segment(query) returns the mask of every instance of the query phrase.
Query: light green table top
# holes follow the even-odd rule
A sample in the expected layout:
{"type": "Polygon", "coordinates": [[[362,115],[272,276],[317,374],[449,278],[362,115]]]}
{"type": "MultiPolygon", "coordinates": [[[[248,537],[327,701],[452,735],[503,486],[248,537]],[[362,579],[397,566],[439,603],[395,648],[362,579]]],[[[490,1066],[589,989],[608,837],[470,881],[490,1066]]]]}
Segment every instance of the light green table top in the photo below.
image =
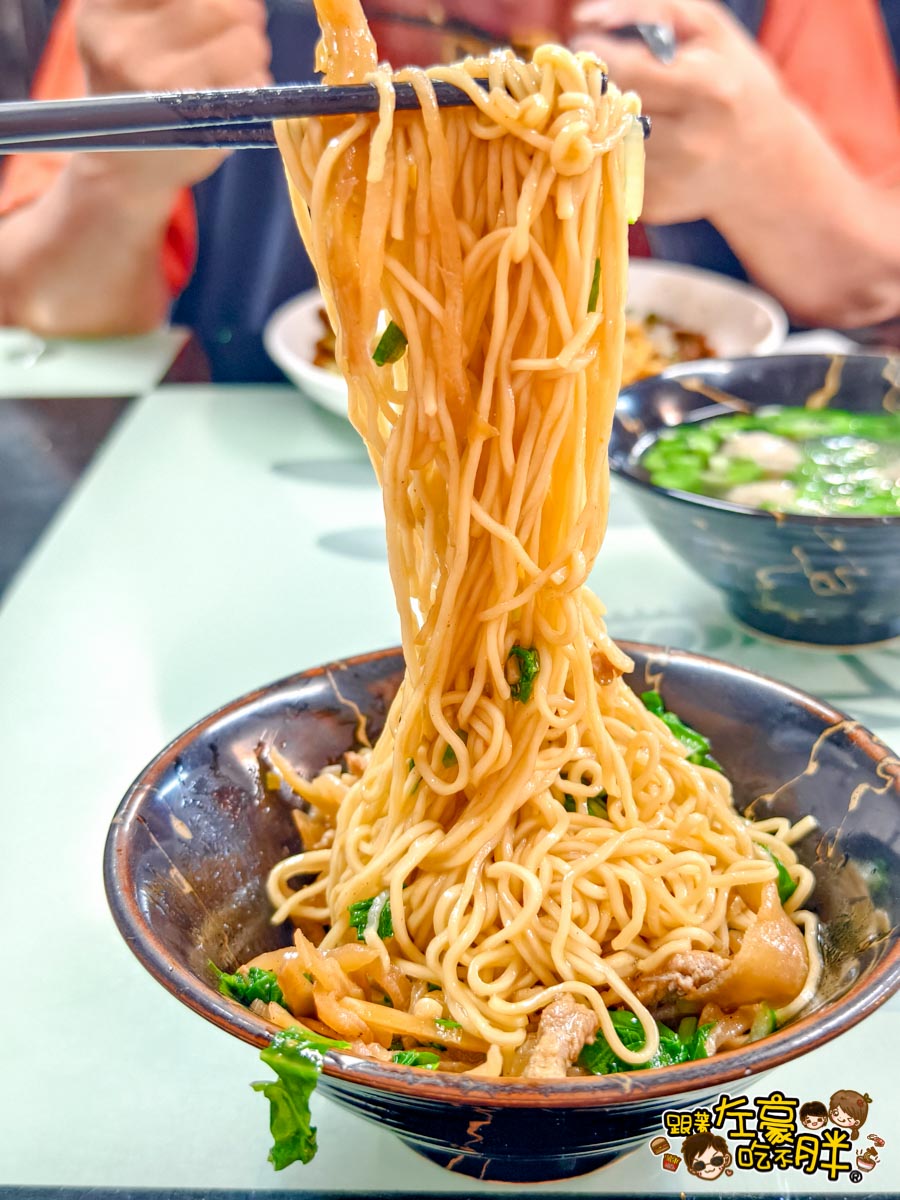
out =
{"type": "Polygon", "coordinates": [[[188,331],[183,328],[161,328],[142,335],[112,338],[72,338],[42,339],[20,328],[0,328],[0,400],[39,397],[126,397],[145,394],[160,383],[187,339],[188,331]]]}
{"type": "MultiPolygon", "coordinates": [[[[485,1193],[510,1189],[469,1183],[421,1160],[386,1132],[316,1098],[320,1150],[314,1164],[275,1175],[266,1160],[269,1142],[264,1102],[247,1085],[263,1072],[253,1051],[207,1024],[163,992],[131,956],[115,929],[102,892],[101,857],[110,815],[134,776],[164,743],[199,716],[252,687],[313,664],[397,642],[398,626],[386,564],[380,497],[361,445],[347,424],[319,411],[288,388],[227,389],[166,389],[141,402],[123,423],[14,584],[0,612],[0,715],[5,983],[0,1068],[0,1185],[339,1190],[485,1193]]],[[[693,648],[766,672],[837,703],[895,745],[900,745],[899,648],[843,656],[763,642],[740,631],[725,614],[717,593],[686,570],[643,524],[627,496],[615,491],[612,525],[592,582],[607,602],[612,634],[693,648]]],[[[888,1142],[866,1190],[889,1190],[900,1176],[900,1140],[893,1113],[900,1104],[900,1005],[895,1001],[841,1039],[777,1072],[750,1094],[778,1088],[804,1099],[825,1099],[839,1087],[869,1092],[875,1101],[867,1128],[888,1142]]],[[[551,1190],[587,1194],[681,1190],[685,1175],[666,1176],[648,1148],[598,1173],[551,1190]]],[[[766,1177],[737,1171],[730,1191],[835,1190],[821,1177],[775,1172],[766,1177]]]]}

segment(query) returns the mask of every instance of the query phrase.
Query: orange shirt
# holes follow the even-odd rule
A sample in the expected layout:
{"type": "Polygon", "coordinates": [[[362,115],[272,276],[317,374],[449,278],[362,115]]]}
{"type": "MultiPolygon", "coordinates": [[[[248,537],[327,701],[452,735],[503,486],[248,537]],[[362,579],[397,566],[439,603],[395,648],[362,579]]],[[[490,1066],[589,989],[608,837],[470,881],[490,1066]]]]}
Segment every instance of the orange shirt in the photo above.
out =
{"type": "MultiPolygon", "coordinates": [[[[900,108],[895,67],[876,0],[768,0],[758,40],[778,68],[787,90],[813,117],[831,142],[864,177],[892,183],[900,178],[900,108]]],[[[40,99],[83,96],[86,84],[76,48],[75,9],[78,0],[63,0],[35,81],[33,96],[40,99]]],[[[0,214],[40,197],[65,162],[64,154],[27,154],[9,159],[0,184],[0,214]]],[[[196,219],[191,193],[186,190],[175,203],[164,251],[165,274],[175,295],[190,277],[196,249],[196,219]]]]}
{"type": "Polygon", "coordinates": [[[877,0],[768,0],[758,40],[777,67],[787,91],[811,115],[836,149],[866,178],[890,183],[900,180],[900,100],[897,73],[877,0]]]}
{"type": "MultiPolygon", "coordinates": [[[[32,97],[40,100],[82,97],[86,92],[84,72],[77,51],[75,24],[76,0],[62,0],[33,84],[32,97]]],[[[30,153],[9,158],[0,178],[0,215],[38,198],[49,187],[64,164],[67,156],[59,153],[30,153]]],[[[173,208],[163,252],[163,269],[172,294],[176,295],[183,289],[191,275],[195,258],[197,237],[195,208],[190,190],[186,188],[179,196],[173,208]]]]}

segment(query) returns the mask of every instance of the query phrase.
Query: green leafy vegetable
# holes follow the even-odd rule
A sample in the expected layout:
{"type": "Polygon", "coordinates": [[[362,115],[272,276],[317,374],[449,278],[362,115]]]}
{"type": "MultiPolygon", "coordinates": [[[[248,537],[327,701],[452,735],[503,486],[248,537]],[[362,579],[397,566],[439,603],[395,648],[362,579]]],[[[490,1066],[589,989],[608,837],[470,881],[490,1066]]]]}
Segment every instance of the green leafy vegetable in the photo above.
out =
{"type": "Polygon", "coordinates": [[[749,1037],[750,1042],[758,1041],[772,1033],[777,1029],[777,1018],[775,1010],[763,1002],[757,1010],[750,1028],[749,1037]]]}
{"type": "Polygon", "coordinates": [[[516,644],[511,648],[508,661],[514,658],[518,663],[519,678],[511,684],[511,694],[512,698],[521,702],[526,702],[531,698],[534,680],[539,672],[540,666],[539,652],[534,647],[526,648],[516,644]]]}
{"type": "Polygon", "coordinates": [[[766,477],[766,472],[760,465],[751,459],[716,454],[710,457],[707,468],[701,475],[701,479],[709,491],[726,491],[733,487],[761,480],[766,477]]]}
{"type": "Polygon", "coordinates": [[[597,308],[599,297],[599,293],[601,266],[599,257],[595,259],[592,282],[589,296],[587,309],[588,313],[594,313],[597,308]]]}
{"type": "MultiPolygon", "coordinates": [[[[607,793],[605,789],[601,789],[600,791],[586,799],[586,807],[588,815],[597,818],[608,819],[607,801],[607,793]]],[[[563,799],[564,808],[569,812],[573,813],[577,811],[578,801],[572,795],[565,793],[563,799]]]]}
{"type": "Polygon", "coordinates": [[[276,973],[253,966],[245,973],[239,972],[232,974],[225,973],[210,961],[209,966],[216,975],[220,993],[248,1007],[257,999],[265,1003],[273,1002],[284,1005],[284,995],[278,984],[276,973]]]}
{"type": "Polygon", "coordinates": [[[349,906],[349,924],[357,930],[357,941],[365,941],[365,934],[369,919],[371,910],[376,901],[382,901],[378,918],[376,931],[379,938],[384,940],[394,934],[388,892],[384,891],[377,896],[361,901],[349,906]]]}
{"type": "Polygon", "coordinates": [[[871,898],[876,905],[887,899],[890,885],[890,869],[888,863],[883,859],[876,859],[861,865],[860,871],[868,886],[871,898]]]}
{"type": "Polygon", "coordinates": [[[679,1023],[677,1031],[678,1038],[684,1043],[689,1043],[696,1032],[698,1024],[698,1018],[694,1015],[683,1017],[679,1023]]]}
{"type": "MultiPolygon", "coordinates": [[[[445,767],[449,767],[456,764],[457,760],[456,754],[452,746],[449,743],[445,748],[442,758],[442,762],[445,767]]],[[[467,744],[468,738],[468,732],[464,730],[457,730],[456,732],[464,744],[467,744]]]]}
{"type": "Polygon", "coordinates": [[[716,1022],[710,1022],[697,1028],[690,1040],[685,1047],[685,1061],[696,1061],[707,1057],[706,1041],[716,1022]]]}
{"type": "Polygon", "coordinates": [[[392,1062],[402,1065],[417,1067],[432,1070],[436,1069],[440,1062],[439,1056],[433,1052],[417,1050],[404,1050],[392,1054],[392,1062]]]}
{"type": "Polygon", "coordinates": [[[439,1028],[448,1030],[455,1029],[461,1029],[462,1027],[460,1023],[450,1018],[434,1018],[434,1024],[439,1028]]]}
{"type": "Polygon", "coordinates": [[[276,1073],[278,1080],[252,1083],[253,1090],[264,1093],[270,1104],[270,1128],[274,1141],[268,1157],[277,1171],[296,1161],[308,1163],[316,1153],[316,1131],[311,1122],[309,1101],[321,1071],[324,1055],[328,1050],[348,1048],[348,1043],[320,1037],[299,1028],[293,1028],[277,1033],[269,1046],[260,1051],[260,1059],[276,1073]]]}
{"type": "Polygon", "coordinates": [[[665,710],[661,695],[658,691],[653,690],[642,693],[641,698],[646,709],[655,715],[661,718],[665,715],[665,710]]]}
{"type": "Polygon", "coordinates": [[[377,366],[381,366],[397,362],[404,354],[408,345],[408,341],[404,333],[394,322],[390,321],[379,341],[373,353],[372,357],[377,366]]]}
{"type": "MultiPolygon", "coordinates": [[[[616,1055],[601,1032],[597,1034],[594,1042],[584,1046],[578,1060],[579,1066],[597,1075],[655,1068],[706,1058],[705,1040],[713,1026],[709,1023],[698,1028],[695,1017],[692,1025],[684,1025],[685,1036],[660,1022],[656,1022],[659,1033],[659,1049],[648,1062],[638,1065],[627,1063],[616,1055]]],[[[645,1046],[644,1031],[637,1017],[628,1010],[612,1010],[609,1014],[616,1032],[626,1049],[637,1051],[645,1046]]]]}
{"type": "Polygon", "coordinates": [[[607,793],[604,788],[594,796],[588,797],[587,802],[587,810],[589,815],[596,818],[608,819],[607,800],[607,793]]]}
{"type": "Polygon", "coordinates": [[[688,762],[721,772],[723,768],[711,754],[711,745],[710,740],[685,723],[675,714],[666,710],[661,697],[657,691],[649,691],[642,694],[641,699],[647,709],[662,720],[678,740],[692,752],[688,756],[688,762]]]}
{"type": "Polygon", "coordinates": [[[777,870],[776,884],[779,898],[783,906],[792,895],[798,886],[797,881],[792,877],[788,869],[774,853],[765,845],[760,846],[774,863],[777,870]]]}
{"type": "MultiPolygon", "coordinates": [[[[411,789],[411,794],[416,794],[422,782],[421,777],[416,780],[411,789]]],[[[412,773],[415,768],[415,760],[412,758],[408,758],[407,763],[408,773],[412,773]]]]}

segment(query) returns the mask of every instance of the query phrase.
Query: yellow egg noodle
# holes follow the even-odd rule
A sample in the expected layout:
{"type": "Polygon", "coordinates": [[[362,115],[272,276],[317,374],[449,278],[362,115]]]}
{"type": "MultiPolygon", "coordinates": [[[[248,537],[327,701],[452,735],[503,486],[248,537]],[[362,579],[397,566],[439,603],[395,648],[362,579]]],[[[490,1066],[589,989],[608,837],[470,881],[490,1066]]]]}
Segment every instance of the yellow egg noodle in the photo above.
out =
{"type": "Polygon", "coordinates": [[[377,744],[313,780],[302,780],[273,749],[268,762],[309,805],[297,818],[305,850],[274,868],[268,885],[278,919],[296,924],[294,945],[253,961],[277,972],[287,1008],[264,1006],[278,1025],[300,1019],[386,1061],[391,1045],[447,1047],[440,1069],[532,1076],[573,1073],[579,1049],[598,1032],[625,1063],[644,1063],[658,1050],[657,1016],[673,998],[693,997],[704,1018],[720,1018],[707,1049],[740,1044],[761,1001],[789,1016],[810,999],[818,971],[814,918],[801,910],[813,882],[790,845],[806,828],[777,819],[752,824],[736,813],[725,775],[688,761],[689,752],[625,684],[630,661],[606,633],[601,604],[585,585],[605,532],[609,496],[608,441],[622,368],[629,198],[636,193],[644,162],[637,96],[618,92],[594,57],[547,44],[526,63],[507,51],[425,71],[382,67],[357,0],[316,0],[323,35],[318,58],[326,83],[374,82],[381,96],[378,114],[284,122],[276,129],[301,234],[319,275],[349,393],[349,416],[365,441],[383,489],[390,571],[399,609],[406,674],[377,744]],[[609,1019],[614,1008],[631,1009],[644,1028],[645,1046],[629,1050],[609,1019]],[[469,93],[473,106],[440,110],[432,86],[442,79],[469,93]],[[798,885],[784,912],[775,887],[776,866],[761,846],[775,854],[798,885]],[[394,111],[393,81],[411,82],[421,110],[394,111]],[[565,1026],[548,1061],[543,1016],[554,1010],[565,1026]],[[373,898],[363,925],[350,924],[350,907],[373,898]],[[380,921],[389,904],[391,933],[380,921]]]}

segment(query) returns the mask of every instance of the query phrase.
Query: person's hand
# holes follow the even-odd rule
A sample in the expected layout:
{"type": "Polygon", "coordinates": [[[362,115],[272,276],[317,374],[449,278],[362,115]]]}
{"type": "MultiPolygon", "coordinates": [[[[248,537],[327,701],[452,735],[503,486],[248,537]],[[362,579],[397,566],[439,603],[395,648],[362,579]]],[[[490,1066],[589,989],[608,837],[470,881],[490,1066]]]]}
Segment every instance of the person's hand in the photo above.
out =
{"type": "Polygon", "coordinates": [[[573,8],[571,42],[575,49],[591,50],[608,64],[610,76],[620,88],[638,92],[644,112],[651,116],[653,128],[647,147],[644,220],[661,224],[711,218],[736,201],[747,175],[767,156],[771,156],[792,107],[775,72],[743,28],[717,0],[583,0],[573,8]],[[606,32],[614,27],[641,22],[665,23],[673,26],[679,46],[674,61],[667,65],[657,62],[640,42],[614,39],[606,32]]]}
{"type": "MultiPolygon", "coordinates": [[[[265,0],[80,0],[77,29],[79,53],[84,66],[89,95],[147,91],[192,90],[261,86],[270,82],[269,66],[271,50],[266,34],[265,0]]],[[[159,190],[171,190],[195,184],[216,170],[224,154],[215,150],[169,152],[111,153],[82,156],[84,168],[159,190]]]]}

